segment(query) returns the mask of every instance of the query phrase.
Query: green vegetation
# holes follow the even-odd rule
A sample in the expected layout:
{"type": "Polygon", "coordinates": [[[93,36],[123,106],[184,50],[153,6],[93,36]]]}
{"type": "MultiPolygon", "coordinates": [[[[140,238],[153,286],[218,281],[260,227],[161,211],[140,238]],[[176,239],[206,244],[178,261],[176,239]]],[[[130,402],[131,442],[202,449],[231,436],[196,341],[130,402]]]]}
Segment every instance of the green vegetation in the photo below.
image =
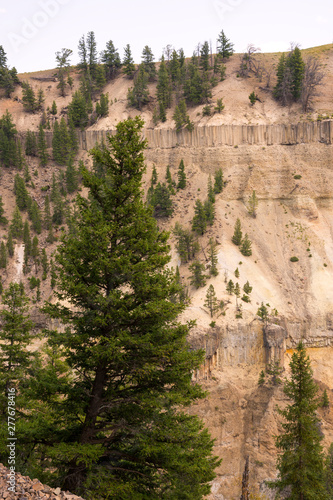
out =
{"type": "Polygon", "coordinates": [[[284,420],[282,424],[283,433],[276,438],[276,445],[280,453],[277,463],[278,479],[269,483],[270,487],[275,488],[278,492],[282,492],[289,488],[289,498],[327,499],[327,495],[324,480],[324,460],[321,442],[322,438],[318,425],[319,421],[317,414],[318,403],[317,396],[317,387],[314,381],[309,358],[302,342],[300,341],[290,363],[291,379],[285,382],[283,391],[291,401],[284,410],[278,409],[284,420]]]}

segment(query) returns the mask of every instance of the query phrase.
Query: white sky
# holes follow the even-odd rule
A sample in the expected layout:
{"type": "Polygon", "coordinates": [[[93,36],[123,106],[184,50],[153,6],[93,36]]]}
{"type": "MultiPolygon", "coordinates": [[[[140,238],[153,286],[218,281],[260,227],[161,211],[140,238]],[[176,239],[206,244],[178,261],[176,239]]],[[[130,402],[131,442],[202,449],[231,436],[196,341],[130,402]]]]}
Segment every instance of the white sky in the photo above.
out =
{"type": "Polygon", "coordinates": [[[226,35],[234,44],[237,52],[243,52],[250,42],[266,52],[288,50],[291,41],[297,43],[303,48],[325,44],[333,42],[333,0],[327,0],[137,0],[4,0],[0,0],[0,42],[8,56],[8,65],[17,67],[18,72],[32,71],[55,68],[55,52],[64,47],[73,50],[72,65],[78,62],[77,45],[80,37],[90,31],[95,31],[98,51],[104,50],[107,40],[113,40],[122,58],[125,45],[130,44],[135,62],[140,63],[143,46],[150,45],[156,60],[160,60],[163,48],[169,43],[177,49],[183,48],[186,56],[191,56],[197,44],[210,39],[215,49],[217,35],[223,30],[226,35]]]}

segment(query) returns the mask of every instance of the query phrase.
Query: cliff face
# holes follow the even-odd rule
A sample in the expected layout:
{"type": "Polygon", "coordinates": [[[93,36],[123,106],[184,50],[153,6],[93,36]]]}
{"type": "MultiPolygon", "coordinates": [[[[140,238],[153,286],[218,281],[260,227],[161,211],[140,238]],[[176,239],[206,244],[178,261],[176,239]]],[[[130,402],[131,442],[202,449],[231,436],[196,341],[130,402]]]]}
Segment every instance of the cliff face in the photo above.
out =
{"type": "MultiPolygon", "coordinates": [[[[294,124],[248,125],[237,125],[201,126],[197,127],[191,132],[184,129],[177,133],[175,129],[157,128],[144,130],[144,136],[147,140],[149,150],[158,148],[165,149],[179,147],[209,147],[251,145],[287,145],[321,143],[332,144],[333,140],[333,120],[324,120],[326,121],[305,122],[294,124]]],[[[80,148],[87,151],[106,138],[107,134],[112,134],[114,129],[108,130],[90,130],[78,132],[80,148]]],[[[46,132],[49,148],[52,144],[52,132],[46,132]]]]}

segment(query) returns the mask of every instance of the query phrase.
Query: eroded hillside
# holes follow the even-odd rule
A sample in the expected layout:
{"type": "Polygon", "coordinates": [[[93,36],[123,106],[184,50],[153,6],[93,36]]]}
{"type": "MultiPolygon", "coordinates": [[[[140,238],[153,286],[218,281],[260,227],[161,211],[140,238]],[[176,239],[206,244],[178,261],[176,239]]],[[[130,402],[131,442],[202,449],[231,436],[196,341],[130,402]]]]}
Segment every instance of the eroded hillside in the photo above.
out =
{"type": "MultiPolygon", "coordinates": [[[[195,376],[209,391],[209,396],[190,409],[202,417],[216,440],[215,451],[223,460],[213,485],[211,498],[229,500],[239,498],[241,479],[246,455],[250,457],[250,476],[254,498],[270,498],[262,481],[274,477],[276,454],[273,437],[279,430],[279,420],[275,404],[282,405],[286,402],[280,386],[258,386],[259,374],[271,360],[279,360],[287,375],[292,350],[302,337],[305,342],[321,392],[326,388],[333,402],[333,284],[333,121],[329,119],[322,121],[320,115],[330,118],[333,112],[333,46],[328,46],[318,52],[325,69],[325,80],[312,112],[304,117],[298,104],[284,109],[274,101],[268,88],[255,77],[244,79],[237,77],[239,59],[235,54],[227,64],[227,79],[214,88],[212,102],[224,97],[225,110],[210,117],[202,117],[202,106],[191,108],[189,113],[196,126],[193,132],[175,133],[171,108],[166,122],[155,127],[152,122],[153,102],[141,113],[146,123],[145,135],[147,139],[145,187],[147,191],[154,164],[160,180],[164,182],[167,164],[176,180],[180,159],[184,160],[187,183],[186,189],[177,191],[173,198],[175,210],[172,217],[159,220],[160,227],[171,231],[177,222],[190,229],[196,199],[206,200],[209,175],[222,168],[225,184],[222,193],[216,195],[214,224],[199,238],[201,262],[207,264],[207,248],[210,237],[218,244],[218,276],[208,278],[206,286],[196,289],[189,284],[189,264],[182,264],[175,248],[175,237],[171,234],[172,267],[179,266],[183,283],[187,285],[191,301],[183,315],[182,320],[197,320],[192,332],[192,345],[206,347],[207,363],[195,376]],[[214,318],[215,326],[204,304],[209,284],[214,285],[217,297],[226,303],[225,314],[214,318]],[[245,257],[231,241],[237,217],[241,222],[243,234],[247,233],[252,243],[252,256],[245,257]],[[242,287],[248,280],[252,287],[251,302],[247,303],[226,292],[226,282],[231,279],[242,287]],[[267,327],[256,314],[261,302],[278,311],[267,327]],[[249,197],[254,190],[259,201],[256,218],[250,216],[247,209],[249,197]],[[262,100],[251,107],[247,96],[254,89],[262,100]],[[242,317],[236,318],[238,304],[242,304],[242,317]],[[289,261],[292,256],[299,258],[296,262],[289,261]],[[234,275],[237,267],[239,271],[239,279],[234,275]]],[[[127,89],[132,83],[120,75],[105,88],[113,102],[109,115],[79,134],[81,148],[79,157],[89,166],[90,160],[87,150],[120,120],[139,113],[127,107],[127,89]]],[[[19,87],[14,95],[18,100],[0,99],[0,114],[9,110],[21,136],[28,130],[37,130],[41,116],[23,113],[19,87]]],[[[37,160],[29,160],[29,169],[36,172],[30,194],[43,210],[47,186],[51,186],[53,173],[63,170],[52,162],[45,167],[40,167],[37,160]]],[[[46,97],[45,106],[50,106],[55,98],[60,113],[65,111],[72,97],[59,98],[55,81],[29,80],[36,88],[43,87],[46,97]]],[[[13,186],[15,172],[2,169],[1,189],[6,215],[10,220],[15,202],[13,186]]],[[[17,241],[15,253],[2,277],[4,286],[12,279],[22,279],[27,284],[28,276],[22,275],[22,245],[17,241]]],[[[333,412],[329,409],[320,409],[325,446],[333,442],[333,412]]],[[[49,244],[44,230],[39,238],[41,247],[46,248],[49,258],[57,243],[49,244]]],[[[49,276],[42,285],[42,299],[50,298],[52,292],[49,276]]],[[[270,65],[276,64],[279,55],[262,55],[270,65]]],[[[20,75],[21,79],[53,75],[51,71],[41,75],[20,75]]],[[[80,83],[76,74],[73,92],[80,83]]],[[[50,147],[52,132],[48,132],[48,142],[50,147]]],[[[7,230],[0,228],[2,239],[7,230]]]]}

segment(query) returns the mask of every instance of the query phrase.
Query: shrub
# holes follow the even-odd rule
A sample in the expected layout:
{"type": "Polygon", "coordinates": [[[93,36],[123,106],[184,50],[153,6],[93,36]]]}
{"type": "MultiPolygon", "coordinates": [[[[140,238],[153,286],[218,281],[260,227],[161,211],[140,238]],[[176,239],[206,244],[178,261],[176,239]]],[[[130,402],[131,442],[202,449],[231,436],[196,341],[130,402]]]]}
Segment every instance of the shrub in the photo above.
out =
{"type": "Polygon", "coordinates": [[[293,262],[298,262],[299,260],[299,258],[295,256],[294,256],[290,258],[290,261],[293,262]]]}

